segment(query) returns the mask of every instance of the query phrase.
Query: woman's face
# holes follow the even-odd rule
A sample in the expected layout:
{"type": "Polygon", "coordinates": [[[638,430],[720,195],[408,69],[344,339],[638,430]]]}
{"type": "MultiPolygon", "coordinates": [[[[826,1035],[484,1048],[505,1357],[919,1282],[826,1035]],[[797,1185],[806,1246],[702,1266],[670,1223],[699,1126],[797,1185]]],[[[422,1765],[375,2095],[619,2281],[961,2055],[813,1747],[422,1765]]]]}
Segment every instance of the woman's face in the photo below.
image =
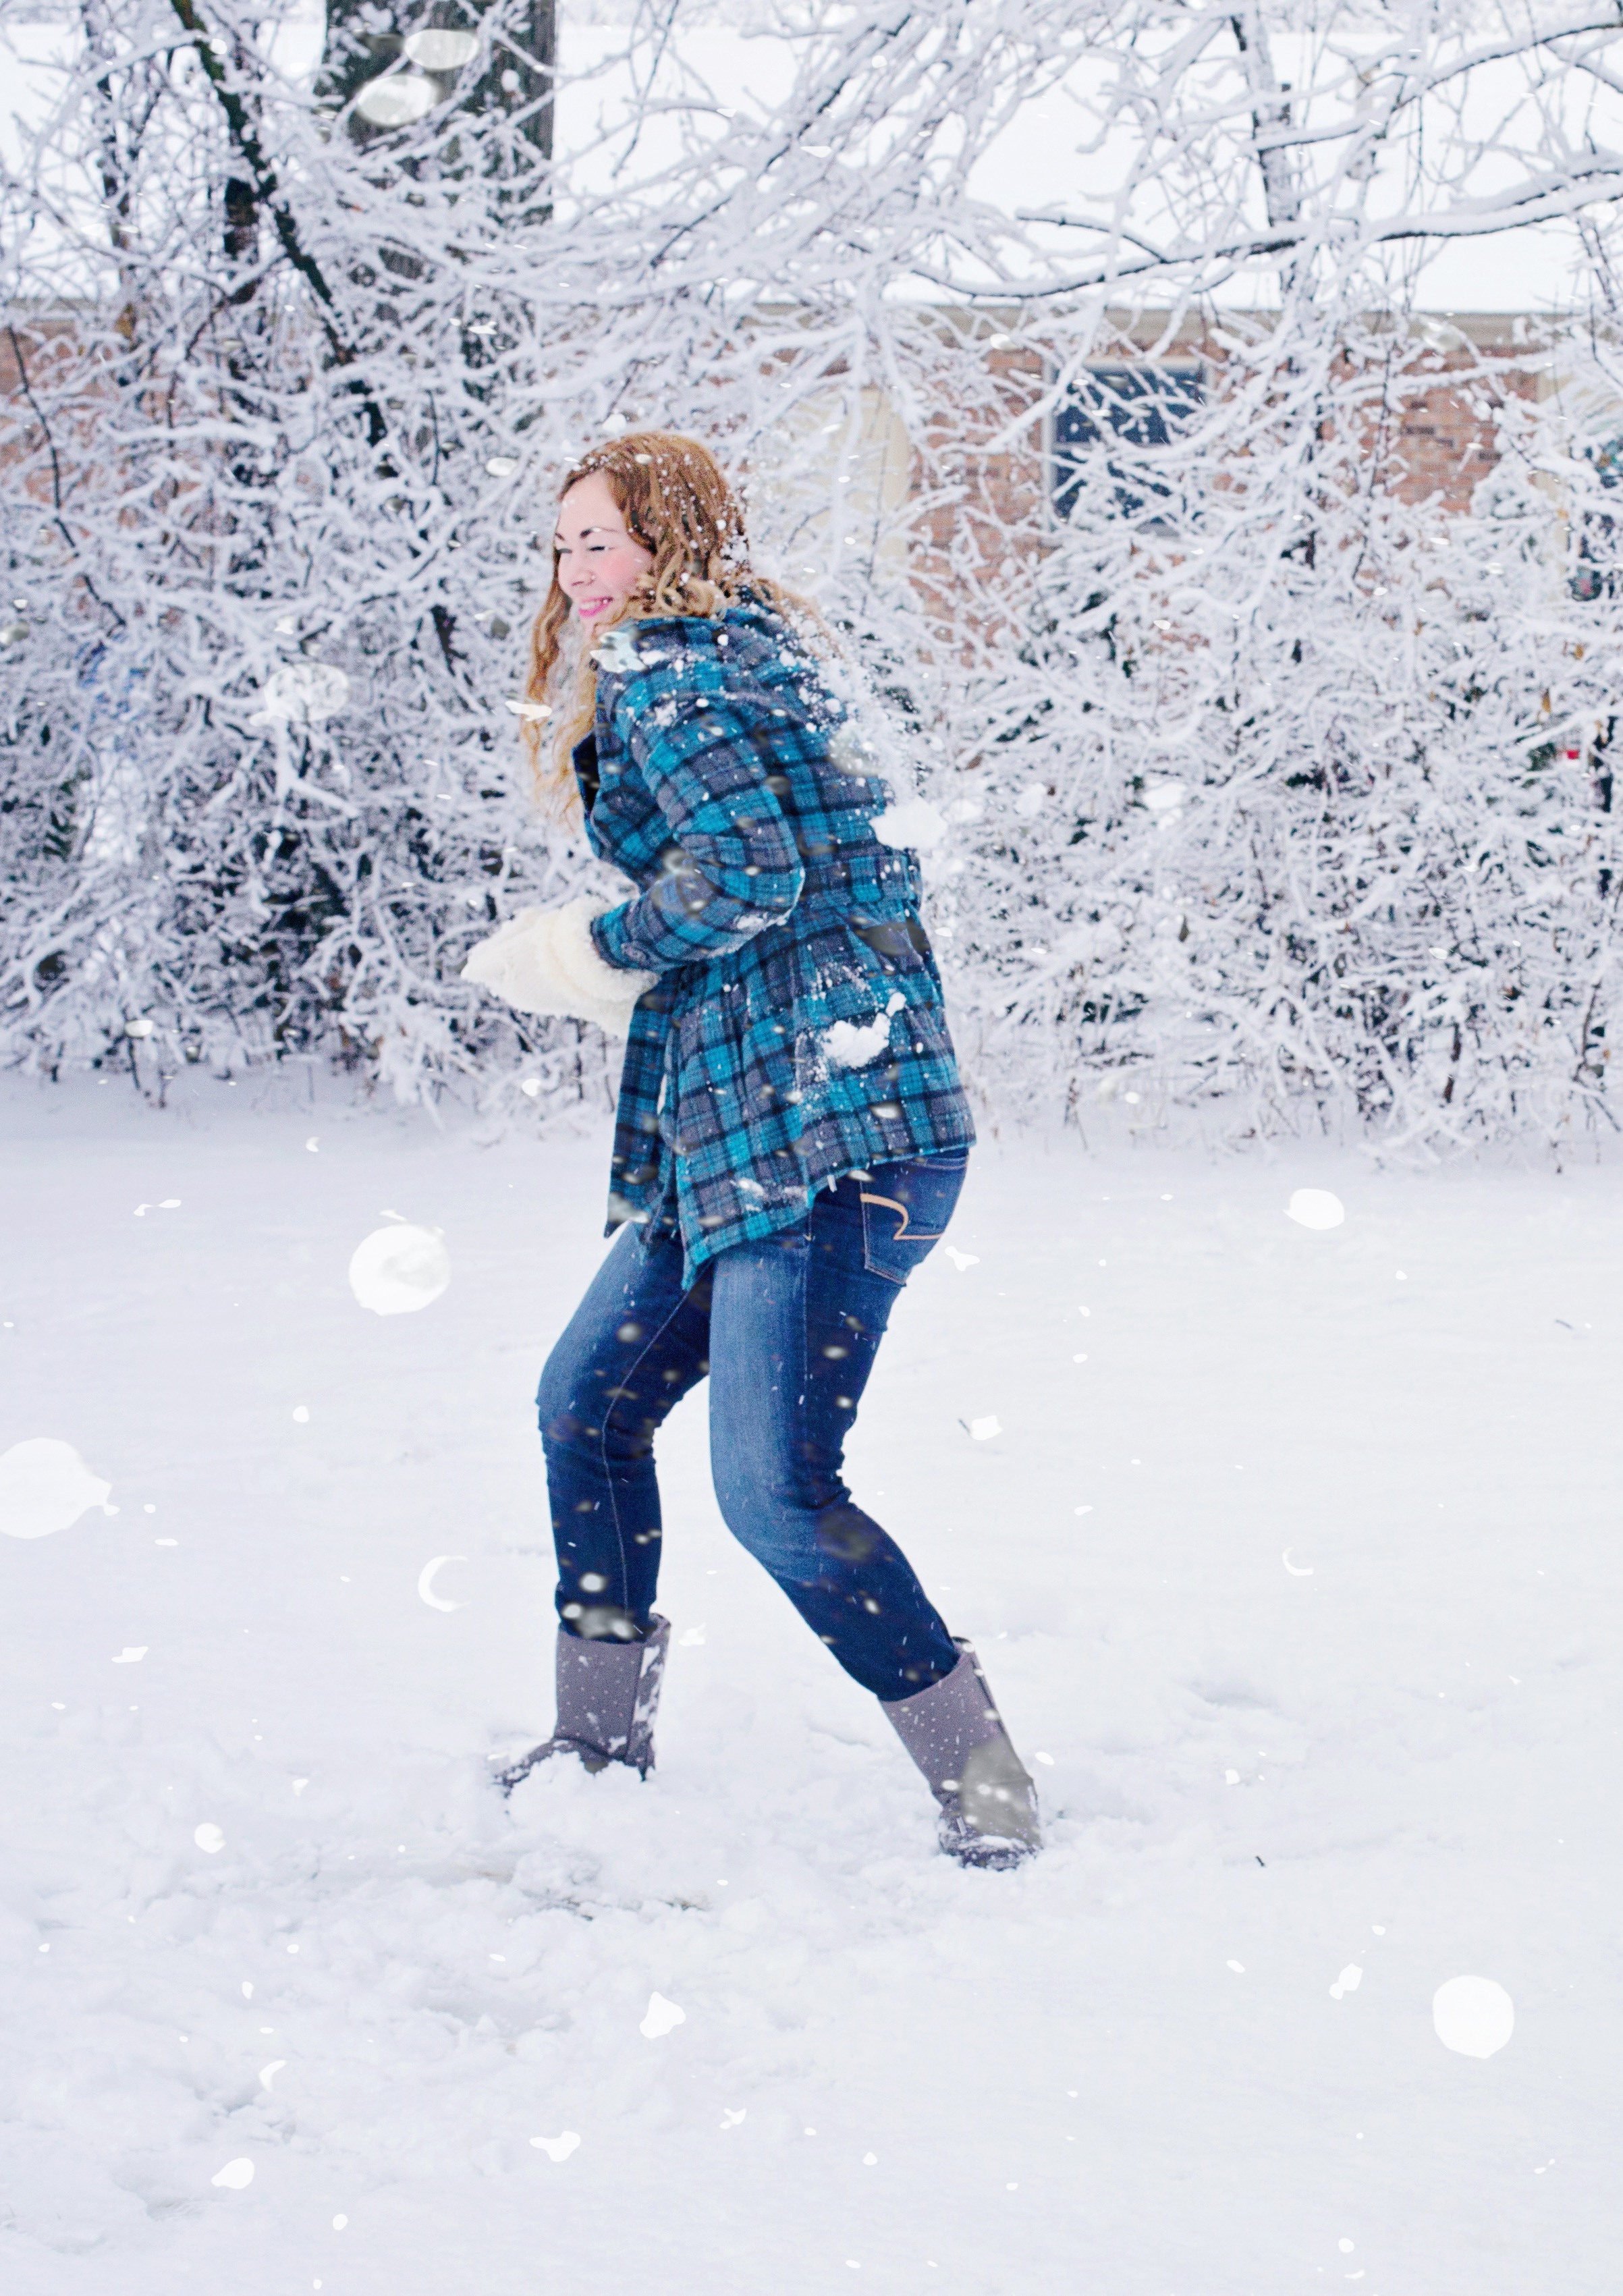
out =
{"type": "Polygon", "coordinates": [[[557,555],[557,578],[581,622],[592,627],[607,617],[623,602],[652,563],[652,554],[630,535],[605,475],[594,472],[570,488],[561,504],[554,540],[557,555]]]}

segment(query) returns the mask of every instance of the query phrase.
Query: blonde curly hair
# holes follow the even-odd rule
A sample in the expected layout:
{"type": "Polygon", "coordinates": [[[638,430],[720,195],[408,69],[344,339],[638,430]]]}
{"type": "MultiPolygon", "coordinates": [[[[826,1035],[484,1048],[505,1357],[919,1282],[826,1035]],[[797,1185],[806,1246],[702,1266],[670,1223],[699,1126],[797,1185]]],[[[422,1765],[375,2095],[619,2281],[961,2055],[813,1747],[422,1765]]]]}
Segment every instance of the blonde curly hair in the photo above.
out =
{"type": "MultiPolygon", "coordinates": [[[[623,620],[672,616],[719,616],[730,606],[750,599],[775,606],[816,633],[824,627],[811,603],[751,569],[742,508],[717,463],[705,446],[678,433],[647,431],[627,434],[591,449],[564,477],[560,499],[588,475],[603,475],[633,537],[651,554],[653,562],[623,604],[595,633],[623,620]]],[[[568,803],[575,792],[571,751],[591,731],[595,719],[596,681],[589,648],[582,648],[570,673],[565,636],[573,607],[558,579],[558,552],[554,542],[551,586],[533,625],[521,732],[540,796],[568,803]],[[549,718],[556,724],[550,745],[545,744],[543,729],[549,718]]]]}

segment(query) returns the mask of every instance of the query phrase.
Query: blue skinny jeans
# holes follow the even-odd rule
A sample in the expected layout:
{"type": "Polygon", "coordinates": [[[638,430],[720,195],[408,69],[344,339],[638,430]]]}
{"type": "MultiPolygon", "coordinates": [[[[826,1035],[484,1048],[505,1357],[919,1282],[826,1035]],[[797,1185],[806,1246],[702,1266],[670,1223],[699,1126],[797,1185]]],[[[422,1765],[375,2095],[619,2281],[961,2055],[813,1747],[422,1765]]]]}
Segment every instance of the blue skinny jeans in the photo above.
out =
{"type": "Polygon", "coordinates": [[[676,1402],[709,1374],[711,1464],[716,1492],[726,1526],[772,1576],[849,1675],[884,1701],[908,1697],[952,1671],[960,1653],[899,1546],[853,1500],[842,1478],[843,1447],[899,1289],[945,1230],[963,1185],[968,1153],[955,1152],[852,1174],[816,1193],[799,1225],[720,1253],[684,1291],[680,1243],[623,1228],[548,1361],[537,1395],[559,1571],[556,1603],[565,1631],[586,1637],[642,1638],[655,1597],[663,1534],[653,1448],[660,1426],[676,1402]]]}

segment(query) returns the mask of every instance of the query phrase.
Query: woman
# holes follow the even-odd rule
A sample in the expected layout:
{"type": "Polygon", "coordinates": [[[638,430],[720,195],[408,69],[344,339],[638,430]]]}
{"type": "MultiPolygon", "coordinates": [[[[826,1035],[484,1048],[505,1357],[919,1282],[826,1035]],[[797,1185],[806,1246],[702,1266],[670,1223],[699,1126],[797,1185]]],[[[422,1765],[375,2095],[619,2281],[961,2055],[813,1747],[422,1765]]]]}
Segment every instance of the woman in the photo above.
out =
{"type": "Polygon", "coordinates": [[[586,455],[566,479],[553,545],[553,583],[534,627],[528,725],[561,709],[558,762],[578,787],[592,849],[634,881],[634,897],[600,914],[589,900],[520,914],[472,952],[464,972],[522,1011],[586,1018],[627,1039],[608,1211],[618,1238],[545,1368],[537,1397],[558,1562],[557,1722],[552,1737],[501,1775],[504,1790],[555,1753],[647,1770],[669,1625],[653,1611],[662,1531],[652,1442],[673,1404],[709,1374],[713,1475],[723,1516],[857,1683],[877,1696],[938,1800],[942,1848],[966,1866],[1012,1866],[1039,1847],[1036,1799],[967,1643],[953,1639],[895,1542],[853,1502],[841,1479],[842,1448],[898,1292],[947,1225],[973,1138],[919,908],[919,865],[874,832],[886,794],[819,662],[813,611],[750,570],[741,510],[711,455],[692,439],[655,432],[622,438],[586,455]],[[579,667],[562,663],[572,623],[579,667]]]}

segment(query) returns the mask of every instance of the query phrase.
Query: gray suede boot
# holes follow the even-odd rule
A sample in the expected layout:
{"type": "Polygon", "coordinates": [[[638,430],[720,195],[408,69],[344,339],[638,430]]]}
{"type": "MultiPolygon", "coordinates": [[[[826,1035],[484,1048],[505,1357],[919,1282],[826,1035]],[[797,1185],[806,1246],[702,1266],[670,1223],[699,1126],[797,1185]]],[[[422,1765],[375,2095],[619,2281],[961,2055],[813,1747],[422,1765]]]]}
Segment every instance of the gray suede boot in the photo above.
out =
{"type": "Polygon", "coordinates": [[[559,1754],[574,1754],[589,1772],[599,1772],[612,1760],[635,1768],[643,1778],[654,1765],[653,1729],[670,1629],[668,1620],[652,1613],[651,1631],[642,1643],[607,1638],[587,1639],[558,1630],[555,1657],[557,1719],[553,1735],[495,1777],[504,1796],[539,1763],[559,1754]]]}
{"type": "Polygon", "coordinates": [[[1020,1865],[1042,1847],[1036,1791],[1013,1749],[970,1642],[955,1637],[961,1657],[954,1670],[923,1691],[901,1701],[880,1702],[939,1804],[939,1839],[943,1851],[966,1866],[1005,1868],[1020,1865]]]}

